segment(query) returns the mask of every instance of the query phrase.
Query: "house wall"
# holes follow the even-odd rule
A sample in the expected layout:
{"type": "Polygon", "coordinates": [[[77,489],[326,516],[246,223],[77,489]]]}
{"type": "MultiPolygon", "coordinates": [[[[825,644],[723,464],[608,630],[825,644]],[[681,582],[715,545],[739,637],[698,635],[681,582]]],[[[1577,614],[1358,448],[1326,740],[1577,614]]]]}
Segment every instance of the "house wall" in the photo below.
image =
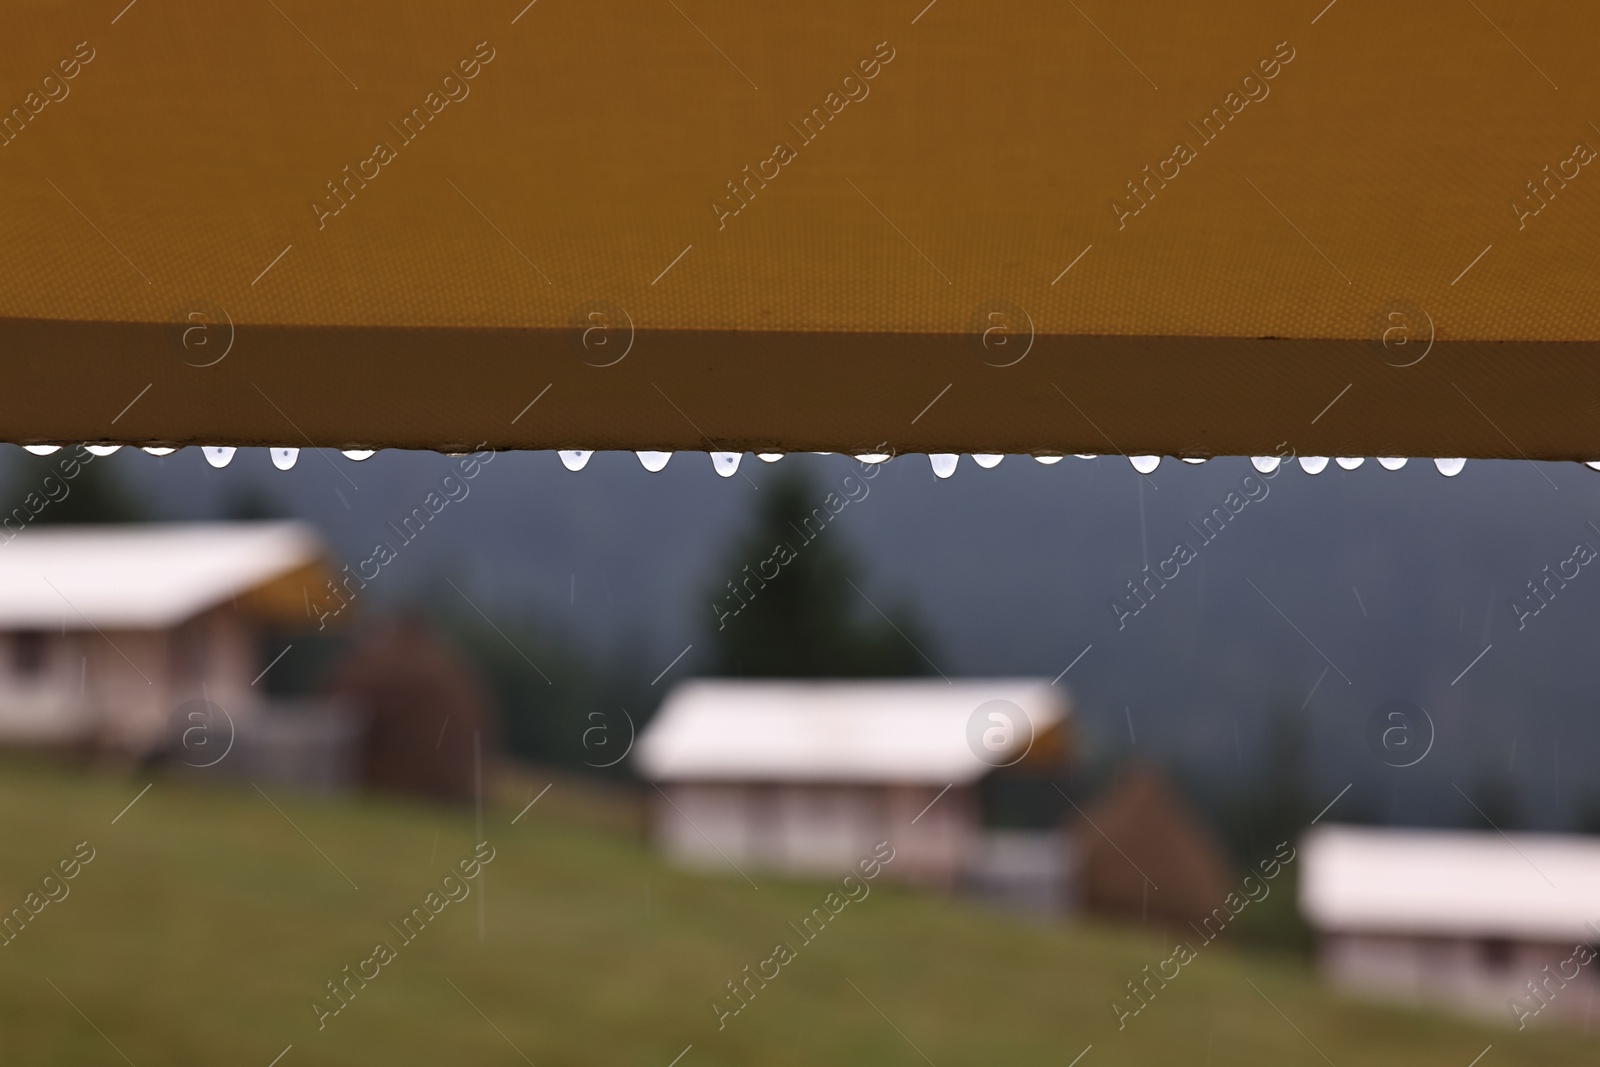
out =
{"type": "Polygon", "coordinates": [[[957,786],[939,797],[941,786],[865,785],[861,784],[681,782],[661,785],[652,807],[652,834],[668,857],[690,866],[712,869],[734,864],[804,876],[835,877],[872,852],[877,843],[888,840],[897,854],[884,873],[897,880],[950,887],[956,883],[973,852],[979,820],[972,790],[957,786]]]}
{"type": "Polygon", "coordinates": [[[0,743],[32,745],[86,744],[141,756],[167,741],[174,712],[186,701],[206,697],[233,715],[250,715],[261,699],[249,685],[259,667],[254,624],[227,607],[207,612],[175,628],[160,630],[61,630],[0,633],[0,743]]]}
{"type": "Polygon", "coordinates": [[[168,696],[173,707],[187,700],[208,699],[234,713],[248,714],[261,700],[260,691],[250,685],[260,669],[259,631],[254,621],[225,606],[203,614],[166,633],[168,664],[167,678],[168,696]]]}
{"type": "Polygon", "coordinates": [[[1578,968],[1575,979],[1561,979],[1562,964],[1573,957],[1576,945],[1528,942],[1472,937],[1429,937],[1349,932],[1324,935],[1319,952],[1321,969],[1329,980],[1346,991],[1369,997],[1426,1002],[1513,1025],[1585,1024],[1600,1011],[1600,960],[1578,968]],[[1510,1007],[1513,999],[1523,1007],[1519,1012],[1510,1007]],[[1528,983],[1538,983],[1537,998],[1528,983]]]}
{"type": "Polygon", "coordinates": [[[51,745],[73,742],[93,730],[96,724],[86,692],[86,673],[82,665],[89,649],[81,633],[46,633],[0,634],[0,741],[13,744],[51,745]]]}

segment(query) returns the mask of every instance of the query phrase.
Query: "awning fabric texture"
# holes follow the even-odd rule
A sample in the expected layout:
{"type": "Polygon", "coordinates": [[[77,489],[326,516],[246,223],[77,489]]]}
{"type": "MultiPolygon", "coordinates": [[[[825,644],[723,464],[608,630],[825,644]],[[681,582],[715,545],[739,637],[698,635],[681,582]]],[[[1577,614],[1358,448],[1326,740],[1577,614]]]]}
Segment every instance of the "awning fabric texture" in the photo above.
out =
{"type": "Polygon", "coordinates": [[[0,440],[372,447],[1041,452],[1380,455],[1600,458],[1600,63],[1600,7],[1505,0],[973,4],[964,0],[768,5],[709,0],[395,2],[27,0],[9,6],[0,105],[0,440]]]}

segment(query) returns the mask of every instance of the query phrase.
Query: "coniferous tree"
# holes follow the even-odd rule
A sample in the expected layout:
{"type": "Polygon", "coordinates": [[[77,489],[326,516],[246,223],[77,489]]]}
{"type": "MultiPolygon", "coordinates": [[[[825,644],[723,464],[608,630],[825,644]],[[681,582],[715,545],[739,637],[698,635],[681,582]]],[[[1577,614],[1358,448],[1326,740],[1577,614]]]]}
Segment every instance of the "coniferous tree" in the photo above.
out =
{"type": "Polygon", "coordinates": [[[930,640],[908,609],[876,601],[888,618],[869,602],[859,566],[851,557],[839,522],[850,514],[847,506],[824,525],[816,518],[829,492],[800,473],[789,473],[765,487],[750,527],[729,546],[710,589],[712,673],[746,677],[854,677],[923,675],[935,672],[926,656],[937,656],[930,640]]]}
{"type": "Polygon", "coordinates": [[[16,456],[0,496],[0,514],[10,514],[20,508],[30,515],[30,524],[74,524],[138,522],[148,519],[148,509],[128,490],[111,466],[115,457],[92,457],[72,445],[43,457],[26,453],[16,456]],[[73,470],[72,477],[65,476],[62,470],[73,470]]]}

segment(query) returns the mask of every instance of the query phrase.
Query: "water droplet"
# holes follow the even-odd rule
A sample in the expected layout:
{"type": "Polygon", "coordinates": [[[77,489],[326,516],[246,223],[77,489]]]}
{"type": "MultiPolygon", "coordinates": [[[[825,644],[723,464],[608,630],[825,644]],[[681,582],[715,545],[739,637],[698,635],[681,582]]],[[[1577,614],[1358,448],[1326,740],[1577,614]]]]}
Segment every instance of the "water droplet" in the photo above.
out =
{"type": "Polygon", "coordinates": [[[1364,457],[1339,457],[1334,460],[1339,467],[1347,471],[1351,471],[1360,467],[1364,461],[1364,457]]]}
{"type": "Polygon", "coordinates": [[[1127,458],[1135,470],[1144,475],[1152,474],[1159,466],[1162,458],[1158,455],[1132,455],[1127,458]]]}
{"type": "Polygon", "coordinates": [[[992,469],[997,466],[1004,458],[1004,454],[972,454],[972,459],[980,468],[987,469],[992,469]]]}
{"type": "Polygon", "coordinates": [[[351,449],[347,450],[340,450],[347,459],[358,462],[368,459],[375,454],[375,450],[367,449],[351,449]]]}
{"type": "Polygon", "coordinates": [[[1180,457],[1181,461],[1186,464],[1197,465],[1203,464],[1207,461],[1207,457],[1180,457]]]}
{"type": "Polygon", "coordinates": [[[1065,457],[1062,455],[1056,454],[1048,455],[1036,455],[1033,457],[1037,462],[1047,465],[1052,465],[1061,462],[1065,457]]]}
{"type": "Polygon", "coordinates": [[[738,452],[711,452],[710,455],[713,463],[714,469],[718,475],[725,478],[733,476],[737,471],[742,455],[738,452]]]}
{"type": "Polygon", "coordinates": [[[119,445],[95,445],[85,444],[84,448],[93,455],[99,457],[104,457],[115,453],[123,446],[119,445]]]}
{"type": "Polygon", "coordinates": [[[1298,459],[1299,464],[1306,473],[1313,475],[1320,474],[1326,467],[1329,461],[1328,457],[1314,456],[1303,456],[1298,459]]]}
{"type": "Polygon", "coordinates": [[[858,462],[870,465],[880,464],[886,462],[892,458],[892,454],[870,453],[868,454],[856,454],[854,457],[858,462]]]}
{"type": "Polygon", "coordinates": [[[768,463],[774,463],[784,458],[785,453],[757,453],[757,457],[762,461],[768,463]]]}
{"type": "Polygon", "coordinates": [[[1384,469],[1392,471],[1398,470],[1405,466],[1407,462],[1406,457],[1378,457],[1377,461],[1384,469]]]}
{"type": "Polygon", "coordinates": [[[1087,460],[1093,460],[1098,458],[1098,454],[1074,454],[1076,458],[1087,460]]]}
{"type": "Polygon", "coordinates": [[[955,473],[959,459],[959,454],[929,454],[930,463],[935,476],[941,479],[947,479],[955,473]]]}
{"type": "Polygon", "coordinates": [[[1594,470],[1600,471],[1600,461],[1584,461],[1584,465],[1594,470]]]}
{"type": "Polygon", "coordinates": [[[636,451],[636,455],[645,469],[649,472],[653,473],[661,471],[666,466],[673,454],[668,451],[636,451]]]}
{"type": "Polygon", "coordinates": [[[278,447],[269,449],[272,463],[276,469],[286,471],[294,467],[300,452],[300,448],[278,447]]]}
{"type": "Polygon", "coordinates": [[[227,466],[233,458],[236,451],[235,446],[203,446],[202,451],[207,462],[215,468],[222,468],[227,466]]]}
{"type": "Polygon", "coordinates": [[[35,455],[43,456],[52,454],[57,451],[59,451],[62,446],[58,444],[33,444],[24,446],[25,450],[35,455]]]}
{"type": "Polygon", "coordinates": [[[172,454],[178,450],[172,447],[150,446],[143,446],[141,450],[153,456],[162,457],[172,454]]]}
{"type": "Polygon", "coordinates": [[[1256,470],[1262,474],[1270,474],[1277,470],[1281,462],[1280,456],[1251,456],[1250,461],[1256,470]]]}
{"type": "Polygon", "coordinates": [[[1435,458],[1434,463],[1439,472],[1447,477],[1453,477],[1459,474],[1464,468],[1466,460],[1462,458],[1435,458]]]}
{"type": "Polygon", "coordinates": [[[582,471],[593,454],[593,450],[563,450],[558,452],[558,457],[565,468],[573,472],[582,471]]]}

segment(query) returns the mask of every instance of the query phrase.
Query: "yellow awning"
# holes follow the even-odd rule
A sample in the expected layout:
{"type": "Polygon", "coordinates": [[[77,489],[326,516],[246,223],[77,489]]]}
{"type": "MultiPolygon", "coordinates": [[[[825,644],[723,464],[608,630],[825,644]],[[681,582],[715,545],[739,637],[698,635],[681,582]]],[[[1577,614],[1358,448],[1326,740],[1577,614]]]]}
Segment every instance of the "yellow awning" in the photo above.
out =
{"type": "Polygon", "coordinates": [[[11,440],[340,446],[1270,454],[1283,442],[1300,454],[1600,457],[1594,396],[1600,395],[1600,126],[1600,9],[1587,5],[1479,0],[1134,5],[1088,0],[980,5],[960,0],[755,6],[719,0],[201,3],[196,0],[27,1],[9,6],[0,101],[0,437],[11,440]]]}

